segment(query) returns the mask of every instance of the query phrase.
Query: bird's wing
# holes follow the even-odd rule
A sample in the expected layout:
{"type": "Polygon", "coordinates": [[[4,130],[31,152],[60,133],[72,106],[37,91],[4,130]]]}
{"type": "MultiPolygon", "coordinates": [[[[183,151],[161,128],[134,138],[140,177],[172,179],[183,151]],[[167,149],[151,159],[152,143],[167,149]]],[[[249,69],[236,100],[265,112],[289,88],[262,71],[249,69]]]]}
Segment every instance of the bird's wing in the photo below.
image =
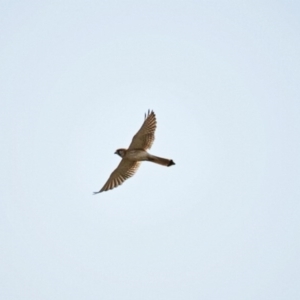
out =
{"type": "Polygon", "coordinates": [[[133,176],[137,170],[140,164],[140,162],[134,162],[123,158],[118,166],[111,174],[109,178],[105,184],[99,192],[94,192],[94,195],[95,194],[112,189],[120,185],[127,179],[133,176]]]}
{"type": "Polygon", "coordinates": [[[152,145],[155,138],[155,136],[154,136],[157,124],[156,119],[155,113],[152,111],[148,110],[148,114],[145,114],[145,119],[143,124],[139,130],[135,135],[133,138],[128,150],[135,149],[142,149],[146,150],[151,148],[152,145]]]}

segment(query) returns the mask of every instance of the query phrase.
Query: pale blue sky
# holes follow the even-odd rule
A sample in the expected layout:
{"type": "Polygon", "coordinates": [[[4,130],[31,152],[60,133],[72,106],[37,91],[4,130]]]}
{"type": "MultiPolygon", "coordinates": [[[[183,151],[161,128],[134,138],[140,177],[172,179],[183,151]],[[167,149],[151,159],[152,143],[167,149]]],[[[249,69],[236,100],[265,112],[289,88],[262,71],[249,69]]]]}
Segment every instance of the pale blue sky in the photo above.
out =
{"type": "Polygon", "coordinates": [[[64,299],[154,299],[228,299],[283,300],[300,298],[300,33],[300,4],[296,1],[0,1],[0,130],[1,148],[0,171],[0,298],[5,300],[64,299]],[[121,159],[112,153],[118,148],[127,147],[143,121],[144,114],[149,108],[155,111],[158,123],[156,139],[150,153],[173,159],[177,165],[168,168],[144,162],[135,176],[116,189],[92,197],[92,192],[100,189],[121,159]]]}

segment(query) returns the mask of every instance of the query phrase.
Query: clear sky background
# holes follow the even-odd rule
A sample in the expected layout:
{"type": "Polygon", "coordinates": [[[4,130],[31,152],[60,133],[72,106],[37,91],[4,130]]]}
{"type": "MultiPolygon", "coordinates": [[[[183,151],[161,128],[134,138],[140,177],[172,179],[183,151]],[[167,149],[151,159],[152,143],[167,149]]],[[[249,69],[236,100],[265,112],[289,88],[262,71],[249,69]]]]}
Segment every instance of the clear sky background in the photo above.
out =
{"type": "Polygon", "coordinates": [[[0,174],[0,298],[6,300],[59,299],[153,299],[157,300],[172,299],[262,299],[300,299],[300,18],[300,5],[297,1],[27,1],[0,1],[0,137],[1,141],[0,174]],[[156,112],[158,124],[155,141],[150,153],[173,159],[177,164],[169,168],[144,162],[135,176],[116,189],[92,197],[92,192],[100,189],[121,159],[113,153],[117,148],[128,147],[132,137],[142,125],[144,114],[150,108],[156,112]]]}

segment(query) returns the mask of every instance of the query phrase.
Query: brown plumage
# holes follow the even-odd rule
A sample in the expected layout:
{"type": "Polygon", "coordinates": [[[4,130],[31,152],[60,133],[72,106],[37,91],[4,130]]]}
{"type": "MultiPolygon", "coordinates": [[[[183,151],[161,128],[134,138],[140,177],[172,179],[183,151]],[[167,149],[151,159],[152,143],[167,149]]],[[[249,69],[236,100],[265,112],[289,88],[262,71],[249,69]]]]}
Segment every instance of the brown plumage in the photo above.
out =
{"type": "Polygon", "coordinates": [[[128,150],[137,149],[141,149],[146,150],[150,149],[154,141],[155,137],[155,132],[157,125],[156,117],[154,112],[149,110],[148,109],[148,114],[145,114],[145,120],[143,124],[139,130],[135,135],[132,140],[131,144],[129,146],[128,150]]]}
{"type": "Polygon", "coordinates": [[[116,169],[112,172],[109,178],[105,184],[99,192],[93,192],[95,194],[112,189],[120,185],[127,179],[133,176],[137,170],[142,160],[143,161],[148,161],[156,163],[165,166],[171,166],[176,164],[172,161],[174,160],[159,157],[149,154],[146,150],[150,149],[154,141],[155,137],[156,123],[157,125],[155,113],[149,110],[147,114],[145,114],[145,119],[143,124],[139,130],[134,136],[128,149],[123,148],[116,150],[115,154],[118,154],[122,159],[120,163],[116,169]]]}

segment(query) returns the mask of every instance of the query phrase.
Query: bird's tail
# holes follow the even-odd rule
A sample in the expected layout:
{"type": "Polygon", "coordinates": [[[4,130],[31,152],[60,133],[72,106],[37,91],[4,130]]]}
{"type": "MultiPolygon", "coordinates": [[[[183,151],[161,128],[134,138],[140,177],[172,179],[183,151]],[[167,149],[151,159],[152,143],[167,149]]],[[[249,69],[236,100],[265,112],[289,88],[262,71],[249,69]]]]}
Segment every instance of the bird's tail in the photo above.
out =
{"type": "Polygon", "coordinates": [[[174,161],[171,159],[167,159],[159,157],[153,155],[149,155],[148,160],[155,163],[165,166],[170,166],[175,165],[174,161]]]}

